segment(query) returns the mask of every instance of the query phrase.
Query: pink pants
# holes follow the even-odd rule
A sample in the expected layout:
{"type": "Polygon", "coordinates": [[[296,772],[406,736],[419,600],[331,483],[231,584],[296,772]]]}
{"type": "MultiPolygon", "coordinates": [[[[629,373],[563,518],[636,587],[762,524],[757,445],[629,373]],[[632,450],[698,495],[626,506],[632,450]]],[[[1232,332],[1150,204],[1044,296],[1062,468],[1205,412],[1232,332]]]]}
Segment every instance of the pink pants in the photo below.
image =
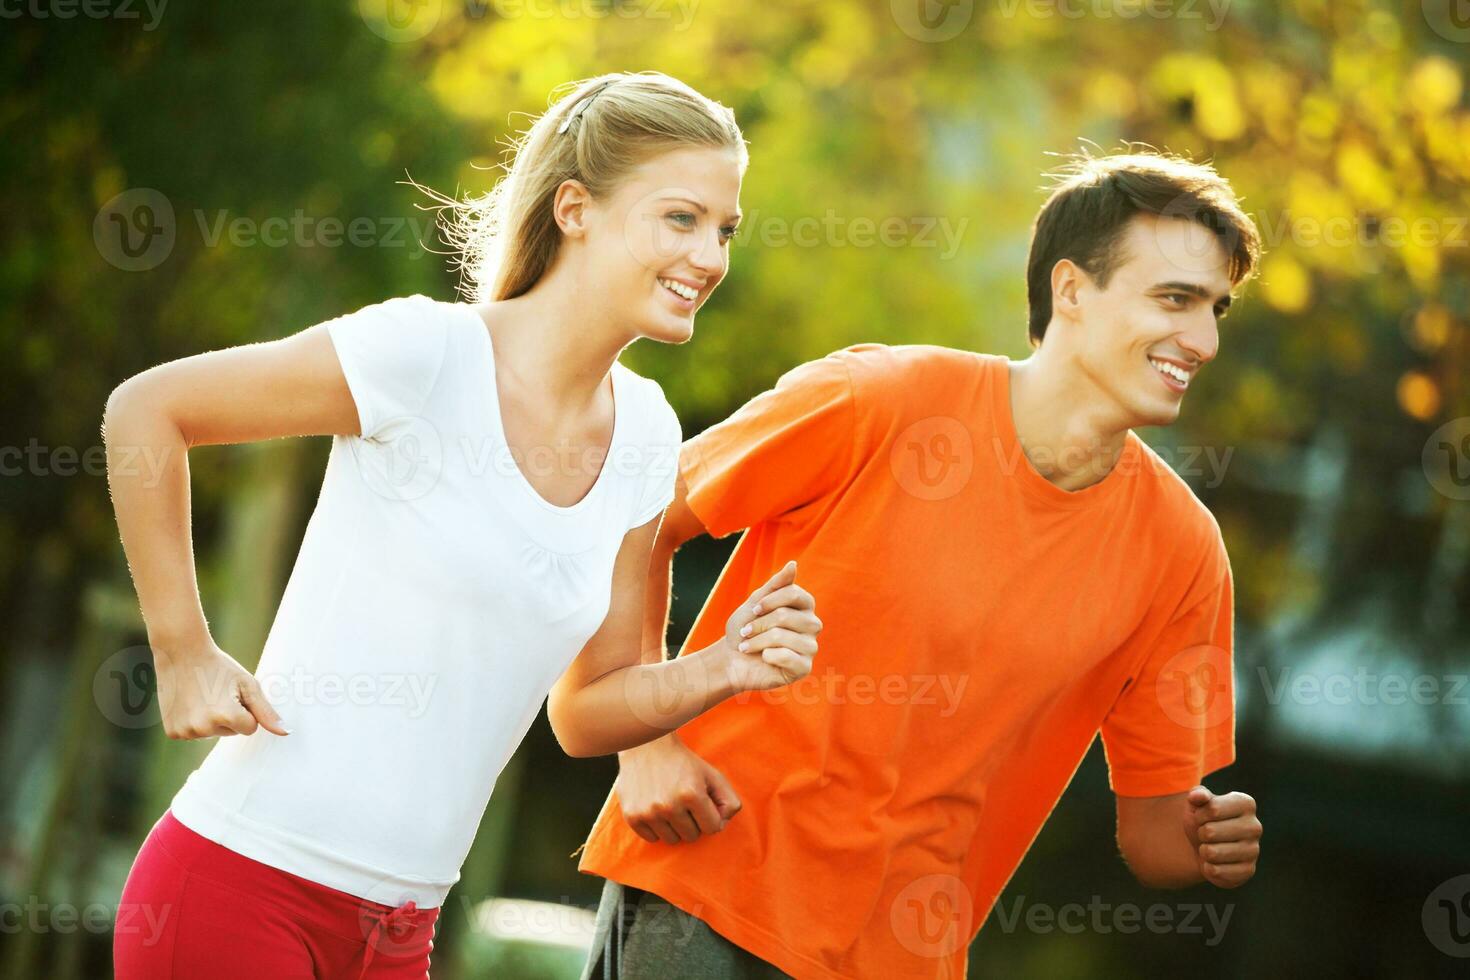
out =
{"type": "Polygon", "coordinates": [[[255,861],[195,833],[166,811],[144,842],[123,889],[114,934],[115,980],[312,980],[318,978],[397,980],[427,977],[438,908],[418,910],[412,901],[396,909],[371,902],[255,861]]]}

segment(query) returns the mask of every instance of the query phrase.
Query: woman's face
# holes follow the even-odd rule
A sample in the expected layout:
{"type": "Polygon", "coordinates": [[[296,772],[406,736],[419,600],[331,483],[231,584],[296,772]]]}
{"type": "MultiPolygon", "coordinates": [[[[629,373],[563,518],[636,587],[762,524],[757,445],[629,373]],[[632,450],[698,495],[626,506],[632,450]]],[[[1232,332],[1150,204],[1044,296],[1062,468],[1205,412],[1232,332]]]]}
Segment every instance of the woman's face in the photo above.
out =
{"type": "Polygon", "coordinates": [[[727,273],[730,241],[740,220],[739,195],[743,173],[735,150],[692,147],[664,152],[642,163],[604,200],[591,203],[586,214],[587,273],[607,311],[634,334],[663,342],[682,343],[692,336],[694,315],[727,273]]]}

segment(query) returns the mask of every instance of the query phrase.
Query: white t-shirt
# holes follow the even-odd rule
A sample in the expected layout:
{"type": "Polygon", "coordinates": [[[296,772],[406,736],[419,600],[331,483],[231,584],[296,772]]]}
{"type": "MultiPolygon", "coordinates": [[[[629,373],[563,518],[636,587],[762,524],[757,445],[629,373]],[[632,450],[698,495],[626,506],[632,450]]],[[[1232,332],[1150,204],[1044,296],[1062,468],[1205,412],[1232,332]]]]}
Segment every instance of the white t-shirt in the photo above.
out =
{"type": "Polygon", "coordinates": [[[416,295],[373,305],[326,323],[360,416],[361,436],[335,436],[318,500],[255,674],[293,734],[222,737],[171,802],[176,818],[195,831],[245,856],[371,901],[437,907],[456,880],[497,778],[534,719],[549,689],[601,624],[608,609],[614,560],[626,532],[656,517],[673,498],[680,424],[656,383],[614,364],[614,430],[608,454],[511,456],[503,433],[489,331],[472,307],[416,295]],[[587,496],[568,508],[547,503],[522,474],[546,466],[581,466],[599,474],[587,496]]]}

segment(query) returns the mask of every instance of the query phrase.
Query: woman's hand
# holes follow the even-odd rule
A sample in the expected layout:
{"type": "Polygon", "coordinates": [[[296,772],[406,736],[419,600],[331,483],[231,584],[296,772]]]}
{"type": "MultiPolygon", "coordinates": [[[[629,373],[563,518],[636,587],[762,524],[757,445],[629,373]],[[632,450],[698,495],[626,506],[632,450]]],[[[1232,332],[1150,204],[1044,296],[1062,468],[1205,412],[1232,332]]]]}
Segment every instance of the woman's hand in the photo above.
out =
{"type": "Polygon", "coordinates": [[[725,668],[735,691],[758,691],[772,689],[796,682],[810,673],[822,624],[814,612],[815,598],[795,582],[797,564],[790,560],[728,618],[722,648],[725,668]]]}
{"type": "Polygon", "coordinates": [[[289,735],[289,730],[266,699],[256,678],[209,639],[202,648],[180,655],[164,655],[155,651],[158,696],[165,734],[171,739],[192,739],[240,734],[251,735],[261,726],[277,735],[289,735]]]}

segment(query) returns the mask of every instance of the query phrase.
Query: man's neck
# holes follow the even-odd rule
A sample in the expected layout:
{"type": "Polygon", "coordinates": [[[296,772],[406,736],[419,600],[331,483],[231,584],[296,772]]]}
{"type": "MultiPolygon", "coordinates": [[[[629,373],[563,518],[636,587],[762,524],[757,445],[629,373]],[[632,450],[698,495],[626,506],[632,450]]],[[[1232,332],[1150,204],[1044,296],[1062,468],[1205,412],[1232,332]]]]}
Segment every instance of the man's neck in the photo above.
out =
{"type": "Polygon", "coordinates": [[[1099,482],[1115,468],[1125,446],[1129,425],[1116,404],[1076,362],[1053,353],[1047,354],[1044,346],[1024,361],[1010,363],[1010,402],[1014,424],[1022,449],[1037,472],[1059,488],[1073,493],[1099,482]]]}

